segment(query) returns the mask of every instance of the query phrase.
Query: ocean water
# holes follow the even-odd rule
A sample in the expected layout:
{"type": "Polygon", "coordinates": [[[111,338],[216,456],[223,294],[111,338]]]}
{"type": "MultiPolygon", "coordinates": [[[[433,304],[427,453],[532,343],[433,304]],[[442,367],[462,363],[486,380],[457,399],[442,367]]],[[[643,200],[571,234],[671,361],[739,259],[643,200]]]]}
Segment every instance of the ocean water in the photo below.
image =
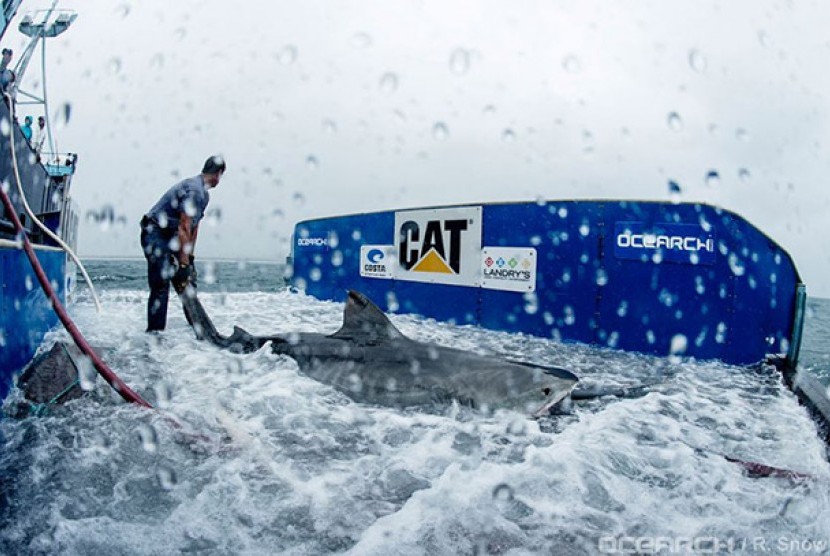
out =
{"type": "MultiPolygon", "coordinates": [[[[144,335],[146,294],[143,261],[91,261],[88,268],[102,295],[103,313],[97,314],[88,292],[81,288],[69,309],[82,332],[126,382],[161,410],[149,411],[121,402],[101,380],[87,385],[90,394],[40,418],[0,420],[3,448],[0,457],[0,554],[476,554],[717,553],[827,553],[830,541],[830,465],[813,421],[771,369],[749,369],[717,363],[647,357],[393,314],[392,321],[409,337],[484,353],[520,353],[527,361],[570,368],[588,385],[619,386],[654,384],[643,397],[575,403],[568,413],[533,422],[513,412],[484,413],[452,406],[403,411],[354,403],[343,394],[301,375],[293,361],[264,351],[236,356],[195,340],[175,299],[171,301],[167,331],[160,336],[144,335]],[[781,467],[809,475],[802,479],[754,478],[724,456],[781,467]]],[[[342,304],[319,301],[284,288],[281,264],[200,263],[200,298],[219,329],[227,334],[236,323],[257,334],[293,331],[330,332],[340,327],[342,304]]],[[[830,301],[810,298],[801,365],[830,385],[830,301]]],[[[56,330],[46,342],[67,337],[56,330]]]]}

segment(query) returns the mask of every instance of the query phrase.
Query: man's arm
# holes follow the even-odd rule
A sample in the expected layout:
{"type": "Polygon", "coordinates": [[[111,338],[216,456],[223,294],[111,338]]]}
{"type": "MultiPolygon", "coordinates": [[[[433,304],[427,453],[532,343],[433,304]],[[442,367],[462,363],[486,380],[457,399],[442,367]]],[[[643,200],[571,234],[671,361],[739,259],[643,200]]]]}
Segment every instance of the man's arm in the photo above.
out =
{"type": "Polygon", "coordinates": [[[178,255],[180,265],[184,266],[189,264],[190,256],[193,252],[195,246],[196,234],[195,230],[191,231],[192,218],[185,213],[180,213],[179,218],[178,237],[180,244],[178,255]]]}

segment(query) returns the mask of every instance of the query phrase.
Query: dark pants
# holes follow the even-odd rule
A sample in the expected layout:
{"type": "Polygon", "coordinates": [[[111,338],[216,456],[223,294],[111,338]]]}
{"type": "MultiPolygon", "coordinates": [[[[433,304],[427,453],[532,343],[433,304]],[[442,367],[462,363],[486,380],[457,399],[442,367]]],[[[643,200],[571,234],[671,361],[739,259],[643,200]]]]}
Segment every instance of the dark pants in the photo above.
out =
{"type": "Polygon", "coordinates": [[[141,243],[148,265],[148,281],[150,292],[147,309],[148,332],[164,330],[166,326],[167,313],[170,285],[170,280],[176,272],[176,254],[170,247],[170,240],[174,237],[175,231],[161,228],[156,222],[145,217],[141,223],[141,243]]]}

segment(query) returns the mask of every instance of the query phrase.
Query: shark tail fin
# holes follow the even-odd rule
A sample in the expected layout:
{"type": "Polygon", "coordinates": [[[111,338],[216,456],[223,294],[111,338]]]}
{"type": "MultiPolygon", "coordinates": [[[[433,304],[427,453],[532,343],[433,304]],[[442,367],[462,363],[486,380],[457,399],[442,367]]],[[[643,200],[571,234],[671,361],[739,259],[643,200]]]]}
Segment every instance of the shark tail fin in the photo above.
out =
{"type": "Polygon", "coordinates": [[[369,344],[375,344],[405,337],[391,322],[381,309],[367,297],[363,294],[353,290],[349,290],[345,308],[343,325],[338,331],[330,336],[334,338],[347,338],[358,343],[369,344]]]}

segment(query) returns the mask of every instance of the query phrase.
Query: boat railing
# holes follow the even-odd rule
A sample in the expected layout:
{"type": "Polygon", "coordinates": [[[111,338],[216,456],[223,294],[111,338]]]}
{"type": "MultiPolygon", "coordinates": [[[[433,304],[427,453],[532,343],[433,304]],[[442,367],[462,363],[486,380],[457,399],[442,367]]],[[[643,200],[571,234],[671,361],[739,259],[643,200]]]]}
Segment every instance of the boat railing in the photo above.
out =
{"type": "Polygon", "coordinates": [[[73,153],[41,153],[40,157],[47,172],[51,177],[56,178],[70,176],[74,174],[77,159],[77,155],[73,153]]]}

